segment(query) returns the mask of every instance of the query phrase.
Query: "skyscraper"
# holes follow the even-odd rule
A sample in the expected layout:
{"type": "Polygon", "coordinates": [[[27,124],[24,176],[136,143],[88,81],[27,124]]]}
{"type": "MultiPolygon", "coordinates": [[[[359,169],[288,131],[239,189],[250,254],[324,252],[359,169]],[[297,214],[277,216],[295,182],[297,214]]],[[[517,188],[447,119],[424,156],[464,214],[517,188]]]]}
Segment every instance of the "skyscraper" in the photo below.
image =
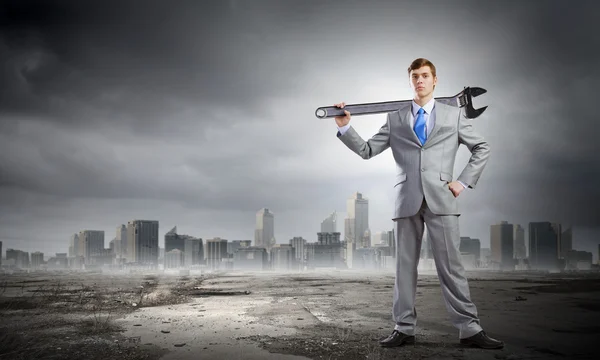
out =
{"type": "Polygon", "coordinates": [[[104,231],[94,230],[85,230],[78,233],[79,250],[78,248],[79,253],[76,254],[84,257],[85,264],[91,264],[91,260],[92,256],[101,255],[104,251],[105,236],[104,231]]]}
{"type": "Polygon", "coordinates": [[[565,259],[570,250],[574,250],[572,248],[572,239],[573,237],[572,232],[572,228],[570,227],[563,231],[560,238],[559,255],[558,257],[561,259],[565,259]]]}
{"type": "Polygon", "coordinates": [[[255,245],[257,247],[262,247],[269,251],[275,245],[274,230],[274,214],[266,208],[263,208],[256,213],[255,245]]]}
{"type": "Polygon", "coordinates": [[[371,244],[364,244],[363,241],[365,233],[369,228],[368,207],[369,206],[368,199],[363,197],[362,193],[356,192],[347,200],[347,217],[345,220],[345,231],[344,238],[346,242],[356,244],[356,247],[367,247],[371,244]]]}
{"type": "Polygon", "coordinates": [[[548,222],[529,222],[529,263],[532,269],[551,270],[556,270],[558,267],[559,249],[561,233],[561,228],[560,224],[548,222]]]}
{"type": "Polygon", "coordinates": [[[295,237],[291,239],[290,239],[289,243],[294,249],[295,259],[300,267],[302,269],[303,269],[306,253],[306,247],[307,241],[301,237],[295,237]]]}
{"type": "Polygon", "coordinates": [[[330,233],[337,232],[337,214],[335,210],[334,212],[330,214],[327,218],[322,221],[321,226],[321,232],[328,232],[330,233]]]}
{"type": "Polygon", "coordinates": [[[514,270],[515,263],[513,258],[514,252],[513,248],[514,244],[513,233],[514,233],[513,226],[506,221],[501,221],[499,224],[491,225],[490,230],[491,262],[503,270],[514,270]]]}
{"type": "MultiPolygon", "coordinates": [[[[188,268],[193,265],[204,264],[204,252],[203,241],[201,238],[197,238],[187,235],[182,235],[177,233],[177,228],[176,226],[164,235],[165,246],[165,254],[169,253],[173,250],[179,250],[183,255],[182,266],[188,268]]],[[[167,260],[165,256],[165,265],[167,260]]]]}
{"type": "Polygon", "coordinates": [[[118,241],[120,253],[116,255],[119,257],[126,257],[127,253],[128,246],[127,241],[127,227],[123,224],[120,225],[116,227],[116,235],[115,240],[118,241]]]}
{"type": "Polygon", "coordinates": [[[460,242],[459,249],[461,253],[465,253],[474,255],[475,261],[479,262],[481,257],[481,249],[480,240],[475,238],[467,237],[460,237],[460,242]]]}
{"type": "Polygon", "coordinates": [[[129,262],[147,265],[158,265],[159,246],[158,245],[158,234],[159,222],[151,220],[133,220],[128,222],[127,227],[127,243],[128,247],[127,254],[127,261],[129,262]]]}
{"type": "Polygon", "coordinates": [[[207,239],[206,244],[207,265],[209,269],[214,270],[218,270],[222,268],[221,263],[223,258],[227,258],[227,246],[228,240],[224,239],[218,237],[213,239],[207,239]]]}
{"type": "Polygon", "coordinates": [[[513,257],[519,260],[526,259],[527,255],[526,252],[526,248],[524,236],[524,228],[518,224],[514,224],[513,227],[514,252],[513,257]]]}
{"type": "Polygon", "coordinates": [[[69,249],[68,253],[70,258],[71,257],[72,257],[80,255],[79,245],[80,245],[78,236],[77,232],[70,237],[69,249]]]}
{"type": "Polygon", "coordinates": [[[177,228],[176,226],[166,233],[164,237],[165,245],[165,254],[172,250],[177,249],[184,253],[185,247],[185,238],[177,234],[177,228]]]}

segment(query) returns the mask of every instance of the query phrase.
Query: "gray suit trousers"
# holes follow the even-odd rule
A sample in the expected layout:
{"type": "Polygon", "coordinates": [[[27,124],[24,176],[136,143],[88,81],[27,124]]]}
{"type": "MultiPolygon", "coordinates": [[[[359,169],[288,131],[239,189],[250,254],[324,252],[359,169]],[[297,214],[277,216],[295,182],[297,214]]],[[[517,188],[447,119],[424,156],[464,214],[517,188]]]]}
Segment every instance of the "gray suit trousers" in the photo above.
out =
{"type": "Polygon", "coordinates": [[[394,320],[396,324],[395,329],[409,335],[414,335],[417,321],[417,314],[415,306],[416,289],[418,272],[417,268],[420,256],[421,245],[425,225],[427,227],[435,263],[446,307],[449,313],[453,325],[459,329],[459,338],[466,338],[476,334],[482,330],[478,316],[476,307],[470,299],[470,292],[464,269],[462,265],[459,247],[460,242],[459,223],[457,215],[437,215],[431,212],[424,199],[420,210],[413,216],[395,219],[396,263],[396,274],[392,314],[394,320]]]}

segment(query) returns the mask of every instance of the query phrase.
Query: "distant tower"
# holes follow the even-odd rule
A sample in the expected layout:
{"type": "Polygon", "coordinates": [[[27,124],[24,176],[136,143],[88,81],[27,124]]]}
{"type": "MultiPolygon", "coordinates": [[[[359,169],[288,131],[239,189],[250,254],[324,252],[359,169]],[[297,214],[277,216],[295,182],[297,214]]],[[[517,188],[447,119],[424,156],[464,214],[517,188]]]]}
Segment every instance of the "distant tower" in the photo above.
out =
{"type": "Polygon", "coordinates": [[[548,222],[530,222],[528,234],[529,236],[529,264],[532,269],[545,270],[556,270],[558,267],[558,262],[560,251],[561,236],[562,234],[561,224],[548,222]]]}
{"type": "Polygon", "coordinates": [[[490,230],[491,261],[502,270],[514,270],[515,263],[514,260],[514,229],[513,224],[510,224],[506,221],[501,221],[499,224],[491,225],[490,230]]]}
{"type": "Polygon", "coordinates": [[[335,210],[334,212],[330,214],[327,218],[322,221],[321,226],[321,232],[328,232],[330,233],[337,232],[337,214],[335,210]]]}
{"type": "Polygon", "coordinates": [[[260,247],[265,248],[269,252],[271,248],[275,245],[274,230],[274,214],[266,208],[263,208],[256,213],[255,245],[256,247],[260,247]]]}
{"type": "Polygon", "coordinates": [[[513,228],[514,232],[513,234],[514,246],[514,259],[522,260],[527,258],[525,242],[524,235],[524,229],[520,224],[515,224],[513,228]]]}
{"type": "Polygon", "coordinates": [[[158,236],[159,222],[151,220],[133,220],[128,222],[127,227],[127,261],[140,264],[151,265],[158,265],[159,246],[158,245],[158,236]]]}
{"type": "Polygon", "coordinates": [[[363,242],[363,237],[365,233],[369,228],[368,207],[369,206],[368,199],[364,198],[362,194],[356,191],[347,201],[347,217],[345,220],[345,229],[344,239],[349,243],[354,243],[357,247],[361,247],[363,242]]]}

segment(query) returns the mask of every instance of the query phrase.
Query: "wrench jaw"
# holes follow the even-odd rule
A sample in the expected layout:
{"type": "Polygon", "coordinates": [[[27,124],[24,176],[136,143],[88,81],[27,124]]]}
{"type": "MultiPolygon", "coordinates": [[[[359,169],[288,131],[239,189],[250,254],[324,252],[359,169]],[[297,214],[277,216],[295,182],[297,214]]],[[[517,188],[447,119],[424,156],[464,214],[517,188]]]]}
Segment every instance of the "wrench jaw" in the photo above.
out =
{"type": "Polygon", "coordinates": [[[465,116],[470,119],[476,118],[482,114],[489,106],[485,106],[477,109],[473,108],[472,102],[472,98],[479,96],[487,92],[485,89],[477,87],[465,87],[461,93],[458,98],[459,102],[459,106],[465,108],[465,116]]]}
{"type": "Polygon", "coordinates": [[[472,119],[474,119],[478,117],[486,110],[488,106],[484,106],[484,107],[478,109],[474,109],[471,104],[468,104],[465,109],[465,113],[467,118],[472,119]]]}

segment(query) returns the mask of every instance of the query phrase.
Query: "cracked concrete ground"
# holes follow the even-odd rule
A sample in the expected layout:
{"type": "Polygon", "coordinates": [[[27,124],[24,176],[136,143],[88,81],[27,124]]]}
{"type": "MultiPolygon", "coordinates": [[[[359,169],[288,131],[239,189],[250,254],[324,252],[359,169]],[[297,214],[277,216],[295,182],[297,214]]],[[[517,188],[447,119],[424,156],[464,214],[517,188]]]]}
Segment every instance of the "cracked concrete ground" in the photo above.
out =
{"type": "MultiPolygon", "coordinates": [[[[160,289],[180,296],[175,298],[164,296],[164,301],[140,306],[130,306],[137,296],[134,290],[129,300],[121,296],[125,309],[111,319],[111,327],[94,340],[105,352],[119,344],[118,350],[98,358],[114,358],[126,353],[130,359],[410,359],[418,358],[437,359],[598,359],[597,340],[600,331],[600,273],[556,274],[472,272],[468,274],[472,297],[478,307],[482,326],[493,337],[503,340],[507,344],[503,350],[483,350],[458,346],[458,331],[450,325],[436,273],[422,273],[419,277],[417,297],[418,324],[416,345],[387,349],[380,348],[377,341],[391,332],[393,325],[391,317],[393,274],[330,270],[318,272],[290,273],[240,273],[232,272],[184,279],[158,275],[154,279],[153,295],[160,289]]],[[[145,278],[121,277],[111,279],[120,291],[126,293],[124,282],[134,289],[145,278]]],[[[92,337],[80,328],[69,336],[82,344],[91,342],[92,337]]],[[[69,323],[66,319],[77,315],[64,313],[62,330],[54,329],[55,334],[68,329],[69,323]]],[[[34,323],[42,321],[23,310],[20,317],[34,323]]],[[[51,358],[72,358],[68,349],[62,348],[62,357],[56,357],[56,344],[51,358]]],[[[12,321],[16,321],[19,310],[6,313],[12,321]]],[[[88,355],[95,358],[91,349],[88,355]]]]}

